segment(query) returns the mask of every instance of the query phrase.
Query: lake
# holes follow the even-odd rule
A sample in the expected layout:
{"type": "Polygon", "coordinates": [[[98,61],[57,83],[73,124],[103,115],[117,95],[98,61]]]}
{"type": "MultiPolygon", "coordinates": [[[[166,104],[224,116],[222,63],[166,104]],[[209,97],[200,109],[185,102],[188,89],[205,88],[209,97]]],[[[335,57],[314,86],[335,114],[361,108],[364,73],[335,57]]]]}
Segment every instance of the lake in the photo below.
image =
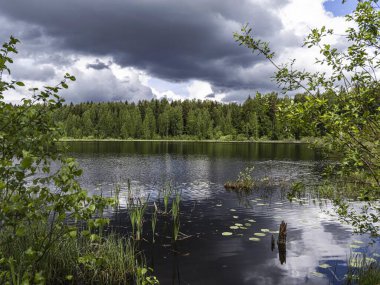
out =
{"type": "Polygon", "coordinates": [[[70,152],[78,161],[85,172],[79,181],[90,192],[114,197],[116,184],[122,188],[119,194],[120,208],[107,213],[111,220],[111,229],[123,235],[132,232],[127,208],[128,200],[127,180],[131,179],[131,190],[135,197],[149,197],[150,204],[154,202],[162,209],[162,196],[160,192],[166,183],[171,182],[174,188],[181,193],[179,240],[172,242],[171,215],[158,215],[157,234],[153,243],[150,222],[151,206],[147,212],[141,247],[144,251],[147,265],[152,267],[161,284],[340,284],[344,284],[344,276],[347,271],[347,263],[352,252],[358,252],[379,260],[380,249],[377,242],[366,235],[354,235],[350,227],[339,222],[331,210],[331,203],[327,200],[316,200],[308,196],[289,201],[282,186],[298,180],[315,182],[320,180],[321,155],[306,144],[272,143],[147,142],[128,141],[124,142],[69,142],[70,152]],[[224,183],[237,178],[239,172],[250,166],[254,167],[253,176],[264,183],[251,192],[243,194],[225,190],[224,183]],[[272,249],[271,236],[276,237],[281,221],[286,221],[288,228],[285,260],[276,246],[272,249]]]}

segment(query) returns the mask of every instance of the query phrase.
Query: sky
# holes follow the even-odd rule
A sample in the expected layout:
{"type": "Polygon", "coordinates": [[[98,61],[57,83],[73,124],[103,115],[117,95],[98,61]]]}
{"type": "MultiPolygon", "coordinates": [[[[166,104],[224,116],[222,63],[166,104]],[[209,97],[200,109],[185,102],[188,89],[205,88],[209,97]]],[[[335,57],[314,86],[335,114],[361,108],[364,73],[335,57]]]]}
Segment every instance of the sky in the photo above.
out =
{"type": "MultiPolygon", "coordinates": [[[[350,0],[344,5],[338,0],[167,0],[69,0],[63,1],[41,0],[0,0],[0,43],[5,42],[11,34],[22,41],[18,46],[19,54],[13,58],[15,62],[11,67],[13,80],[23,80],[28,86],[38,87],[59,82],[67,71],[76,77],[77,81],[71,84],[69,90],[61,93],[67,102],[134,101],[165,97],[170,100],[183,99],[206,99],[224,102],[241,102],[259,92],[281,91],[272,78],[275,68],[262,57],[239,45],[233,39],[233,32],[239,32],[242,26],[247,23],[252,27],[255,36],[269,42],[271,47],[276,53],[275,61],[281,64],[297,57],[296,67],[313,71],[318,68],[314,63],[319,50],[302,48],[303,40],[311,28],[326,26],[335,30],[336,34],[342,34],[347,27],[344,16],[355,8],[356,0],[350,0]]],[[[22,89],[6,95],[6,100],[16,102],[26,95],[22,89]]],[[[345,48],[338,35],[328,40],[338,48],[345,48]]]]}

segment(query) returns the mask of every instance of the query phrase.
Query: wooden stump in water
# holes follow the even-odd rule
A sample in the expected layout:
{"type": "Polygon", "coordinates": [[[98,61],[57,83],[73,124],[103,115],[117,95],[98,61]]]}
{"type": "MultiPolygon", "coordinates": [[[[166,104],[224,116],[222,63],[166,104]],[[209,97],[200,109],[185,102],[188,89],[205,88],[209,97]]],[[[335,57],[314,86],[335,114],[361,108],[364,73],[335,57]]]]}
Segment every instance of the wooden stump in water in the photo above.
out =
{"type": "Polygon", "coordinates": [[[280,225],[279,231],[279,235],[277,243],[278,245],[280,264],[286,263],[286,246],[287,228],[287,222],[286,224],[283,220],[280,225]]]}

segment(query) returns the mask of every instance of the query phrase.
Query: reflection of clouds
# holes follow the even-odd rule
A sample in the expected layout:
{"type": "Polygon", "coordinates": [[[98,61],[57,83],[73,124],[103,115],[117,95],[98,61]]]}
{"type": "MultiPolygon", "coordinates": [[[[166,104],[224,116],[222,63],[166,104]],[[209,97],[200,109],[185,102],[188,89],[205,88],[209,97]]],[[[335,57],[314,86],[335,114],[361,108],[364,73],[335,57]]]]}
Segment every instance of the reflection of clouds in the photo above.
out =
{"type": "Polygon", "coordinates": [[[345,262],[350,252],[349,243],[353,235],[348,231],[349,227],[343,226],[335,218],[323,212],[316,207],[304,206],[297,206],[292,208],[281,211],[282,217],[274,218],[275,224],[279,224],[284,219],[288,224],[288,235],[286,263],[281,265],[278,259],[268,259],[262,264],[256,267],[253,272],[251,268],[245,272],[246,280],[255,280],[255,284],[299,284],[300,280],[308,280],[308,284],[323,284],[321,277],[313,277],[311,273],[317,271],[319,264],[326,262],[339,260],[345,262]],[[268,280],[257,282],[256,276],[265,274],[265,272],[270,272],[269,268],[277,267],[279,274],[282,270],[287,272],[281,278],[275,281],[278,277],[273,277],[270,282],[264,283],[268,280]]]}

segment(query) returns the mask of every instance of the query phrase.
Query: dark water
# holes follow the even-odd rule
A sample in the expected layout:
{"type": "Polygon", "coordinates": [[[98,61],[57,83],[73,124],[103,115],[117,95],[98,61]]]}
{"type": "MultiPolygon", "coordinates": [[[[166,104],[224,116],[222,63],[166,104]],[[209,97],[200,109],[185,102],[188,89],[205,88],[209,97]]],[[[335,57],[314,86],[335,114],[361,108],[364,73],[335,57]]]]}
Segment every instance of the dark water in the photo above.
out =
{"type": "Polygon", "coordinates": [[[368,236],[353,235],[350,226],[340,224],[336,217],[327,213],[331,208],[329,201],[317,201],[307,197],[288,202],[280,186],[301,179],[311,181],[319,181],[318,167],[320,155],[303,144],[159,142],[74,142],[69,144],[73,156],[77,158],[84,171],[81,183],[89,191],[111,196],[115,195],[115,184],[121,185],[120,200],[120,210],[108,213],[115,231],[127,234],[131,231],[127,206],[127,179],[131,179],[132,189],[136,197],[147,197],[163,208],[159,193],[166,181],[172,181],[174,188],[182,192],[180,239],[172,243],[172,227],[170,215],[159,215],[157,226],[158,235],[153,245],[148,212],[142,245],[148,265],[154,268],[154,273],[163,284],[343,284],[349,257],[352,252],[361,252],[378,260],[380,251],[377,243],[367,244],[372,241],[368,236]],[[269,187],[265,185],[246,195],[240,195],[224,190],[224,182],[235,179],[240,171],[248,166],[255,166],[254,178],[267,178],[276,182],[269,187]],[[278,248],[271,250],[271,231],[275,237],[282,219],[288,223],[288,233],[286,253],[286,262],[280,259],[278,248]],[[232,232],[232,236],[223,236],[222,232],[232,232]],[[236,224],[241,225],[239,229],[229,229],[236,224]],[[254,234],[263,232],[266,236],[258,236],[254,234]],[[252,242],[252,236],[261,240],[252,242]]]}

